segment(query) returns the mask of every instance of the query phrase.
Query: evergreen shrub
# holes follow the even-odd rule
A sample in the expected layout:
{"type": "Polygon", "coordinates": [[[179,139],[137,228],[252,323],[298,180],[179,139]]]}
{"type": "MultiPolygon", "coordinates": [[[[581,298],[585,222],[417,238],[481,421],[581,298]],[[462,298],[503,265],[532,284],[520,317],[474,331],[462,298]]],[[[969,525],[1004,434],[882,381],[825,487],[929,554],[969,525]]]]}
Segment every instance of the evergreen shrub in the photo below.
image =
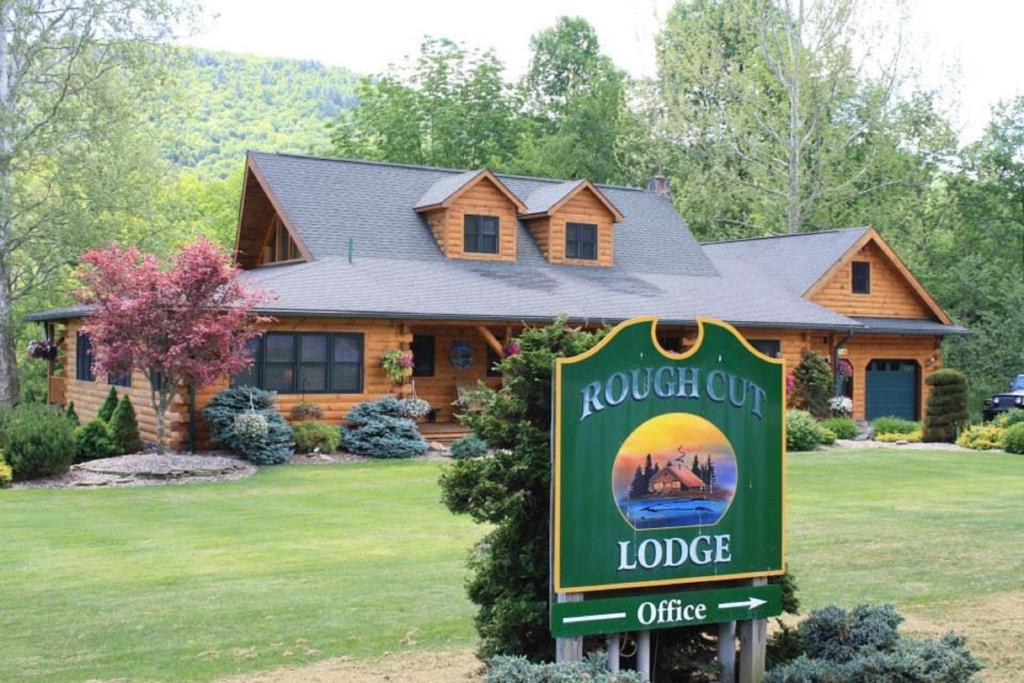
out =
{"type": "Polygon", "coordinates": [[[112,385],[108,394],[98,411],[97,418],[105,422],[109,423],[117,406],[119,401],[117,393],[115,388],[112,385]]]}
{"type": "Polygon", "coordinates": [[[829,417],[831,413],[829,401],[833,393],[833,374],[830,366],[826,359],[816,352],[811,351],[805,354],[793,372],[796,407],[805,410],[815,417],[821,419],[829,417]]]}
{"type": "Polygon", "coordinates": [[[902,618],[891,605],[860,605],[848,611],[835,606],[814,610],[797,628],[797,639],[805,651],[794,659],[770,670],[766,678],[766,683],[839,683],[858,681],[899,681],[905,683],[960,683],[971,680],[981,667],[968,650],[962,637],[949,633],[937,639],[920,640],[903,638],[897,630],[902,618]]]}
{"type": "Polygon", "coordinates": [[[404,404],[393,396],[386,396],[379,399],[363,402],[351,409],[346,416],[347,426],[342,428],[342,439],[345,450],[351,453],[376,458],[407,458],[421,455],[427,451],[427,443],[420,434],[413,421],[404,416],[404,404]]]}
{"type": "Polygon", "coordinates": [[[118,455],[118,449],[112,437],[108,424],[98,418],[74,428],[75,458],[76,463],[118,455]]]}
{"type": "MultiPolygon", "coordinates": [[[[828,436],[822,426],[807,411],[791,409],[786,411],[786,431],[787,449],[793,451],[806,451],[813,450],[816,445],[826,443],[828,436]]],[[[833,443],[835,439],[835,433],[831,433],[833,443]]]]}
{"type": "Polygon", "coordinates": [[[80,425],[80,420],[76,412],[74,402],[73,400],[68,402],[65,412],[65,417],[72,421],[75,426],[80,425]]]}
{"type": "Polygon", "coordinates": [[[1007,428],[1003,435],[1002,445],[1006,452],[1017,454],[1024,454],[1024,423],[1016,423],[1007,428]]]}
{"type": "Polygon", "coordinates": [[[293,424],[292,428],[296,451],[302,453],[311,453],[318,447],[321,453],[332,453],[337,450],[341,437],[337,428],[323,422],[309,420],[311,421],[303,421],[293,424]]]}
{"type": "Polygon", "coordinates": [[[954,442],[960,429],[969,419],[967,403],[968,385],[965,375],[953,369],[941,369],[928,376],[925,381],[931,388],[925,411],[923,438],[928,442],[954,442]]]}
{"type": "Polygon", "coordinates": [[[885,416],[874,419],[871,423],[875,436],[887,434],[907,434],[913,432],[921,427],[920,423],[892,416],[885,416]]]}
{"type": "Polygon", "coordinates": [[[821,425],[834,433],[837,438],[842,439],[853,439],[857,437],[858,431],[855,421],[851,418],[847,417],[833,417],[823,421],[821,425]]]}
{"type": "Polygon", "coordinates": [[[16,410],[6,437],[5,456],[16,480],[22,480],[61,475],[67,472],[75,457],[75,443],[72,423],[61,414],[49,410],[41,406],[22,406],[16,410]]]}
{"type": "Polygon", "coordinates": [[[922,440],[922,429],[919,427],[912,431],[904,433],[902,432],[892,432],[876,435],[875,440],[884,443],[894,443],[904,441],[911,443],[920,443],[922,440]]]}
{"type": "Polygon", "coordinates": [[[476,434],[471,432],[452,443],[450,451],[453,458],[457,459],[474,458],[480,457],[487,454],[489,447],[487,442],[476,434]]]}
{"type": "Polygon", "coordinates": [[[15,418],[16,414],[15,409],[8,405],[4,404],[0,404],[0,448],[2,448],[8,432],[15,418]]]}
{"type": "Polygon", "coordinates": [[[835,433],[829,428],[819,424],[819,443],[823,445],[831,445],[835,444],[837,437],[835,433]]]}
{"type": "Polygon", "coordinates": [[[497,655],[488,661],[484,683],[576,683],[582,681],[593,683],[641,683],[644,679],[635,671],[621,671],[615,675],[607,669],[607,656],[601,653],[592,653],[579,662],[552,663],[548,662],[534,663],[522,656],[497,655]]]}
{"type": "Polygon", "coordinates": [[[292,429],[274,405],[274,394],[254,387],[236,387],[220,391],[203,411],[204,418],[211,425],[211,440],[222,445],[253,463],[260,465],[280,464],[290,459],[294,453],[294,445],[292,429]],[[262,418],[266,425],[266,429],[257,434],[238,429],[238,417],[245,414],[253,414],[262,418]]]}
{"type": "Polygon", "coordinates": [[[962,431],[956,442],[958,446],[975,450],[989,450],[1003,448],[1005,432],[1008,431],[997,425],[989,423],[989,424],[970,425],[962,431]]]}
{"type": "Polygon", "coordinates": [[[142,450],[143,446],[134,408],[127,393],[120,400],[113,414],[109,424],[111,437],[118,453],[123,454],[133,454],[142,450]]]}

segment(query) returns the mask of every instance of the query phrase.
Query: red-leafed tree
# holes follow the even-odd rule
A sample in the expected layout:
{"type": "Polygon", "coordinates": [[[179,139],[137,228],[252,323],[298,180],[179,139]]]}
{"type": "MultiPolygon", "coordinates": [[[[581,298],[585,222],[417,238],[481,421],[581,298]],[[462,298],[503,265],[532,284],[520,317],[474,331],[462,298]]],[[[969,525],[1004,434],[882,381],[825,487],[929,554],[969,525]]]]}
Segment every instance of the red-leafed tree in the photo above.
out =
{"type": "Polygon", "coordinates": [[[79,277],[84,287],[78,292],[78,299],[92,308],[82,329],[92,343],[94,372],[119,375],[137,369],[149,379],[151,402],[155,413],[159,453],[164,453],[165,414],[178,389],[189,385],[203,386],[249,366],[252,361],[245,344],[258,333],[257,324],[268,320],[254,314],[254,307],[268,299],[264,292],[250,288],[239,278],[240,272],[218,248],[204,238],[182,249],[165,268],[155,256],[117,247],[88,251],[83,257],[79,277]]]}

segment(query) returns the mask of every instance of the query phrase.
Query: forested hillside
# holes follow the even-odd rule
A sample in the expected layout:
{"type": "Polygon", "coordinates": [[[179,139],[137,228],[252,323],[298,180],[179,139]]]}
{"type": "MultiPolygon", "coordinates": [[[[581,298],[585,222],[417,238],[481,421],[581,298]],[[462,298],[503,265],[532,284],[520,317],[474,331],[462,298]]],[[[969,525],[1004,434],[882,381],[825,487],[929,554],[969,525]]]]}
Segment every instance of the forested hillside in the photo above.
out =
{"type": "Polygon", "coordinates": [[[202,176],[224,178],[238,168],[247,149],[304,152],[323,149],[329,137],[325,125],[336,118],[341,110],[357,103],[353,94],[356,78],[350,71],[309,60],[303,61],[182,48],[175,51],[176,62],[171,72],[171,87],[162,92],[159,110],[153,117],[161,138],[161,154],[176,166],[195,168],[202,176]]]}

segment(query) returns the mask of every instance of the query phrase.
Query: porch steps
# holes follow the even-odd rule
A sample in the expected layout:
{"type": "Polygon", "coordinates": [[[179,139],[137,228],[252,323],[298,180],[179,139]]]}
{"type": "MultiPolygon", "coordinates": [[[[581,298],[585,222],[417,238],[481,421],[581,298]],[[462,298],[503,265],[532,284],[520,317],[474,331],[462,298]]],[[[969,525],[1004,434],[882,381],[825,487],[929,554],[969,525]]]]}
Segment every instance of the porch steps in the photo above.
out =
{"type": "Polygon", "coordinates": [[[424,439],[429,442],[435,442],[447,447],[449,447],[453,442],[469,433],[471,430],[466,426],[456,423],[422,423],[417,425],[424,439]]]}

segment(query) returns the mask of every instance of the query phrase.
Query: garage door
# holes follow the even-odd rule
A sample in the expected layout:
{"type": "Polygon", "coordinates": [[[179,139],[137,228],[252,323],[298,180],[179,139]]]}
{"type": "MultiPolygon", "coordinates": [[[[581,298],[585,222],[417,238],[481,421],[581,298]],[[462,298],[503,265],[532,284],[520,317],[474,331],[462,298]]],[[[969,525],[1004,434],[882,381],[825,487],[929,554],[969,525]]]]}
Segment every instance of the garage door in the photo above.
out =
{"type": "Polygon", "coordinates": [[[894,416],[910,420],[918,420],[918,368],[916,362],[904,360],[871,360],[867,367],[866,376],[866,416],[869,421],[881,416],[894,416]]]}

